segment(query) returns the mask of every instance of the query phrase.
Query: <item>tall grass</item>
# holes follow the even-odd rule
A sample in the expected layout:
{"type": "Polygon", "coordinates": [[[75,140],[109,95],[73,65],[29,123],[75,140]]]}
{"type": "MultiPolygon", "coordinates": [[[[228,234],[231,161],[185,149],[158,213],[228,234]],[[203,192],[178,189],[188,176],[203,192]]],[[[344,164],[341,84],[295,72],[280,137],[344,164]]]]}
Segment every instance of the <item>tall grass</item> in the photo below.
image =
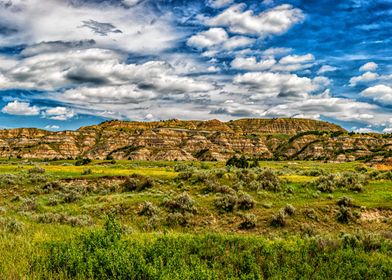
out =
{"type": "Polygon", "coordinates": [[[35,259],[32,271],[33,278],[54,279],[392,279],[392,245],[389,241],[362,239],[352,236],[336,239],[319,238],[305,239],[294,237],[287,240],[269,240],[264,238],[229,235],[203,234],[199,235],[156,235],[148,240],[135,237],[127,239],[122,237],[121,227],[115,222],[111,220],[106,223],[104,230],[95,231],[68,242],[52,242],[47,245],[45,254],[35,259]]]}

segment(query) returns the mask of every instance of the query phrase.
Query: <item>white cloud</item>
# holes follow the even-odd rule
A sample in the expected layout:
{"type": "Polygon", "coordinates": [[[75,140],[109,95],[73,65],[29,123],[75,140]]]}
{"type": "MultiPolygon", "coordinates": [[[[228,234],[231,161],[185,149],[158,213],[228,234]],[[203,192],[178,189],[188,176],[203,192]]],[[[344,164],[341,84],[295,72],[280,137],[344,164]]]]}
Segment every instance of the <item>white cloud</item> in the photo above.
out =
{"type": "Polygon", "coordinates": [[[378,67],[379,66],[375,63],[373,62],[369,62],[361,66],[359,70],[364,72],[367,71],[375,71],[378,67]]]}
{"type": "Polygon", "coordinates": [[[243,36],[233,36],[222,45],[222,48],[226,50],[231,50],[248,46],[254,43],[255,41],[255,39],[243,36]]]}
{"type": "Polygon", "coordinates": [[[48,130],[59,130],[60,128],[60,126],[56,125],[49,125],[45,126],[45,129],[48,130]]]}
{"type": "Polygon", "coordinates": [[[2,112],[8,114],[12,115],[31,116],[36,116],[40,114],[40,110],[41,109],[36,106],[31,106],[30,103],[26,102],[22,102],[15,100],[15,101],[8,103],[4,108],[3,106],[2,112]]]}
{"type": "Polygon", "coordinates": [[[263,52],[264,55],[267,56],[275,57],[276,55],[280,55],[289,53],[293,50],[290,48],[270,48],[264,51],[263,52]]]}
{"type": "Polygon", "coordinates": [[[249,46],[255,42],[255,39],[243,36],[234,36],[229,38],[229,36],[226,31],[222,28],[210,28],[209,30],[200,32],[198,34],[194,35],[188,39],[187,44],[188,46],[193,47],[197,49],[209,49],[213,52],[205,56],[214,56],[220,50],[232,50],[238,48],[249,46]]]}
{"type": "Polygon", "coordinates": [[[240,57],[236,57],[231,63],[231,67],[237,69],[247,70],[254,71],[263,71],[269,69],[271,69],[272,66],[276,64],[276,60],[271,58],[269,59],[257,61],[256,57],[250,57],[246,58],[240,57]]]}
{"type": "Polygon", "coordinates": [[[294,74],[285,74],[265,72],[256,72],[252,73],[246,73],[242,75],[237,75],[234,79],[234,83],[242,85],[247,87],[251,90],[258,93],[253,95],[253,98],[259,98],[264,96],[262,95],[287,98],[294,97],[303,97],[319,88],[318,85],[313,83],[311,79],[304,77],[299,77],[294,74]]]}
{"type": "Polygon", "coordinates": [[[383,129],[383,133],[392,134],[392,127],[388,127],[388,128],[383,129]]]}
{"type": "Polygon", "coordinates": [[[76,115],[75,114],[74,110],[68,108],[62,107],[58,106],[60,107],[56,107],[48,109],[43,113],[43,115],[50,119],[64,121],[72,118],[76,115]]]}
{"type": "Polygon", "coordinates": [[[109,50],[95,49],[72,50],[61,53],[56,53],[42,54],[26,58],[18,62],[15,67],[3,72],[5,82],[0,85],[0,88],[20,88],[29,89],[54,90],[65,87],[87,87],[111,86],[134,85],[140,88],[148,88],[153,91],[177,93],[178,92],[206,91],[214,88],[211,84],[188,77],[177,74],[175,69],[169,64],[163,61],[150,61],[143,64],[127,64],[123,61],[126,59],[122,54],[109,50]]]}
{"type": "Polygon", "coordinates": [[[376,73],[371,72],[367,72],[361,75],[362,76],[353,77],[350,79],[349,84],[351,87],[355,86],[359,83],[367,82],[372,81],[373,81],[379,78],[379,75],[376,73]]]}
{"type": "MultiPolygon", "coordinates": [[[[295,55],[289,55],[284,57],[279,60],[279,64],[272,56],[269,55],[259,61],[254,56],[248,57],[237,56],[231,63],[232,68],[253,71],[263,71],[268,69],[272,71],[285,72],[290,72],[307,69],[313,66],[314,56],[311,54],[301,56],[295,55]]],[[[280,51],[278,50],[271,50],[267,52],[270,54],[280,51]]]]}
{"type": "Polygon", "coordinates": [[[373,129],[368,127],[364,127],[362,128],[357,128],[353,130],[354,132],[359,133],[373,133],[376,131],[373,129]]]}
{"type": "Polygon", "coordinates": [[[267,116],[272,116],[291,117],[300,114],[304,114],[309,116],[314,115],[321,115],[333,119],[343,121],[351,121],[367,123],[380,124],[383,122],[388,114],[382,112],[382,110],[377,106],[363,102],[359,102],[351,99],[339,98],[322,95],[320,96],[310,96],[300,102],[282,104],[269,108],[266,113],[267,116]]]}
{"type": "Polygon", "coordinates": [[[384,85],[375,85],[377,86],[370,87],[361,92],[361,95],[365,97],[373,99],[375,101],[388,105],[392,105],[392,87],[384,85]]]}
{"type": "Polygon", "coordinates": [[[242,34],[250,34],[257,35],[262,38],[271,35],[277,35],[285,33],[287,30],[295,24],[301,22],[304,18],[302,11],[289,5],[280,5],[256,15],[250,10],[244,11],[246,6],[245,4],[238,4],[227,9],[215,17],[203,19],[205,23],[210,26],[215,26],[228,27],[231,32],[242,34]]]}
{"type": "Polygon", "coordinates": [[[222,43],[228,40],[228,35],[227,33],[224,29],[220,28],[211,28],[211,29],[199,33],[195,35],[188,39],[187,44],[192,47],[194,47],[200,49],[212,47],[222,43]]]}
{"type": "Polygon", "coordinates": [[[300,56],[298,55],[289,55],[284,57],[280,59],[279,63],[284,65],[293,64],[299,64],[308,63],[314,61],[314,56],[311,54],[308,54],[300,56]]]}
{"type": "Polygon", "coordinates": [[[125,104],[140,103],[148,100],[155,97],[157,95],[151,91],[147,91],[138,89],[136,85],[125,85],[121,86],[111,86],[88,88],[90,87],[84,87],[65,91],[64,93],[58,96],[59,99],[65,101],[74,103],[82,105],[83,104],[125,104]]]}
{"type": "Polygon", "coordinates": [[[333,66],[327,65],[323,65],[319,70],[319,71],[316,73],[321,74],[329,72],[332,72],[338,70],[338,68],[333,66]]]}
{"type": "Polygon", "coordinates": [[[222,8],[227,6],[233,3],[235,1],[233,0],[208,0],[207,3],[210,7],[216,8],[219,9],[217,8],[222,8]]]}
{"type": "Polygon", "coordinates": [[[8,36],[0,36],[0,45],[19,45],[53,41],[78,41],[88,39],[93,39],[98,47],[111,48],[120,48],[127,51],[143,53],[158,53],[172,46],[173,42],[181,35],[175,31],[170,14],[156,15],[152,9],[148,9],[146,5],[134,5],[136,1],[129,0],[124,2],[130,4],[128,8],[120,5],[113,5],[87,4],[80,1],[74,1],[54,0],[47,1],[43,4],[43,0],[13,0],[10,8],[0,8],[0,22],[4,22],[17,31],[8,36]],[[83,27],[83,22],[90,22],[95,24],[90,28],[83,27]],[[100,32],[110,27],[121,32],[100,32]]]}

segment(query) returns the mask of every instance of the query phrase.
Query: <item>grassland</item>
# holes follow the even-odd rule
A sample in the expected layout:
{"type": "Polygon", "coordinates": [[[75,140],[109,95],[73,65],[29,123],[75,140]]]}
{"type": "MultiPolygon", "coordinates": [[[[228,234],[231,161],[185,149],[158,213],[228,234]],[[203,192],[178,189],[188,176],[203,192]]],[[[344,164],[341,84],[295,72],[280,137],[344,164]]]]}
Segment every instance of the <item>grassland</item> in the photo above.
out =
{"type": "Polygon", "coordinates": [[[223,162],[181,162],[95,161],[82,166],[75,166],[75,161],[0,160],[0,279],[237,279],[392,279],[392,172],[385,170],[381,171],[360,162],[349,163],[299,162],[259,162],[258,167],[244,169],[226,166],[223,162]]]}

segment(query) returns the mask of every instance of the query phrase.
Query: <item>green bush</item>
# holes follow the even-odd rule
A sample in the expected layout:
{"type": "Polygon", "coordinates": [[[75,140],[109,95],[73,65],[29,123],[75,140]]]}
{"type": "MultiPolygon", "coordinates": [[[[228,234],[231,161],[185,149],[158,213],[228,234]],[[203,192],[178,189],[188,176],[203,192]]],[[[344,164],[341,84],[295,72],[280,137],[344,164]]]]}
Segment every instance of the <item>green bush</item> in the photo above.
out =
{"type": "Polygon", "coordinates": [[[164,201],[164,206],[171,212],[178,212],[183,213],[187,212],[194,213],[196,212],[195,202],[194,201],[187,193],[184,193],[172,199],[169,199],[164,201]]]}
{"type": "Polygon", "coordinates": [[[83,159],[79,159],[75,162],[75,166],[80,166],[87,165],[92,162],[92,160],[88,158],[81,158],[83,159]]]}
{"type": "Polygon", "coordinates": [[[150,178],[142,175],[134,174],[129,177],[127,177],[125,181],[122,183],[122,187],[125,192],[138,191],[144,191],[144,190],[152,188],[154,185],[154,180],[150,178]]]}
{"type": "Polygon", "coordinates": [[[31,174],[43,174],[47,171],[45,169],[37,166],[35,167],[34,167],[28,170],[28,173],[31,174]]]}
{"type": "Polygon", "coordinates": [[[257,219],[257,217],[253,214],[247,214],[246,216],[245,214],[243,221],[240,223],[239,228],[242,229],[249,230],[247,229],[252,229],[256,227],[257,219]]]}
{"type": "Polygon", "coordinates": [[[22,232],[24,228],[24,224],[14,218],[4,217],[0,217],[0,229],[6,232],[14,233],[14,234],[22,232]]]}
{"type": "Polygon", "coordinates": [[[236,195],[230,194],[223,194],[214,200],[214,204],[217,209],[222,212],[233,212],[237,204],[238,198],[236,195]]]}
{"type": "Polygon", "coordinates": [[[285,211],[280,210],[277,214],[273,215],[270,221],[270,225],[274,227],[282,227],[286,226],[287,222],[286,220],[286,216],[284,212],[285,211]]]}
{"type": "Polygon", "coordinates": [[[381,240],[366,241],[362,238],[343,237],[339,239],[331,239],[318,237],[305,239],[295,238],[288,240],[270,240],[260,237],[203,234],[193,235],[175,235],[169,234],[154,236],[148,239],[122,238],[122,227],[115,222],[106,223],[105,229],[91,232],[65,242],[51,242],[46,245],[42,254],[34,256],[30,272],[38,279],[204,279],[365,279],[392,279],[392,246],[389,241],[381,240]],[[368,250],[374,250],[371,255],[368,250]]]}
{"type": "Polygon", "coordinates": [[[285,214],[289,215],[290,216],[294,215],[296,210],[294,206],[290,204],[287,204],[284,208],[283,210],[285,214]]]}
{"type": "Polygon", "coordinates": [[[157,207],[152,204],[151,202],[147,201],[143,203],[139,212],[137,213],[142,216],[153,217],[157,215],[159,211],[157,207]]]}
{"type": "Polygon", "coordinates": [[[240,193],[238,197],[237,204],[239,209],[244,210],[248,210],[254,208],[254,207],[256,203],[250,195],[246,193],[240,193]]]}
{"type": "Polygon", "coordinates": [[[337,221],[341,223],[346,224],[350,222],[355,220],[355,216],[352,213],[350,209],[344,206],[340,206],[337,216],[337,221]]]}

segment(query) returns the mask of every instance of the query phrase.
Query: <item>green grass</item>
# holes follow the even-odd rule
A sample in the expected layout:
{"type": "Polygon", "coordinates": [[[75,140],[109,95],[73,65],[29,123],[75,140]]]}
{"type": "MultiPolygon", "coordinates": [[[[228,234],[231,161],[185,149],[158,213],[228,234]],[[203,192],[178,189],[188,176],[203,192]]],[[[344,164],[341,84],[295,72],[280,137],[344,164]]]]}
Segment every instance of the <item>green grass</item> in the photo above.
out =
{"type": "Polygon", "coordinates": [[[361,192],[337,188],[331,193],[323,193],[310,183],[316,180],[317,176],[308,174],[331,174],[357,170],[361,167],[366,167],[368,175],[375,170],[359,162],[349,163],[331,163],[303,161],[279,162],[270,161],[260,162],[260,168],[245,170],[226,168],[223,162],[174,162],[118,161],[113,164],[108,161],[95,161],[85,166],[75,166],[75,161],[0,160],[0,276],[6,279],[68,279],[111,278],[124,279],[125,272],[133,279],[239,279],[293,279],[297,278],[312,279],[367,279],[384,279],[391,274],[390,240],[392,221],[392,181],[370,179],[361,192]],[[97,247],[93,253],[86,246],[86,239],[96,240],[107,234],[102,228],[108,216],[114,216],[124,229],[122,236],[108,247],[97,247]],[[219,192],[228,192],[238,197],[243,191],[251,196],[256,205],[247,211],[235,207],[233,212],[223,212],[216,208],[215,200],[225,194],[219,192]],[[264,168],[270,168],[281,180],[279,190],[255,189],[251,186],[259,185],[264,168]],[[338,222],[339,207],[336,202],[343,196],[352,198],[354,205],[349,207],[349,212],[360,216],[346,224],[338,222]],[[125,178],[134,174],[149,178],[154,182],[152,186],[138,191],[124,189],[125,178]],[[184,192],[191,198],[195,211],[172,209],[167,206],[167,201],[176,199],[184,192]],[[271,226],[271,218],[289,204],[295,208],[295,214],[285,216],[285,225],[281,227],[271,226]],[[138,215],[142,206],[148,200],[158,210],[154,217],[138,215]],[[253,229],[239,229],[246,215],[254,215],[256,223],[253,229]],[[363,247],[367,240],[366,235],[383,245],[369,251],[363,247]],[[359,236],[353,244],[346,246],[344,235],[359,236]],[[36,165],[46,170],[44,174],[28,172],[36,165]],[[321,241],[328,244],[325,250],[316,251],[321,241]],[[170,219],[185,220],[185,223],[171,223],[170,219]],[[59,182],[58,186],[44,187],[50,182],[59,182]],[[88,175],[81,175],[85,169],[91,169],[92,173],[88,175]],[[191,178],[178,179],[189,171],[191,178]]]}

